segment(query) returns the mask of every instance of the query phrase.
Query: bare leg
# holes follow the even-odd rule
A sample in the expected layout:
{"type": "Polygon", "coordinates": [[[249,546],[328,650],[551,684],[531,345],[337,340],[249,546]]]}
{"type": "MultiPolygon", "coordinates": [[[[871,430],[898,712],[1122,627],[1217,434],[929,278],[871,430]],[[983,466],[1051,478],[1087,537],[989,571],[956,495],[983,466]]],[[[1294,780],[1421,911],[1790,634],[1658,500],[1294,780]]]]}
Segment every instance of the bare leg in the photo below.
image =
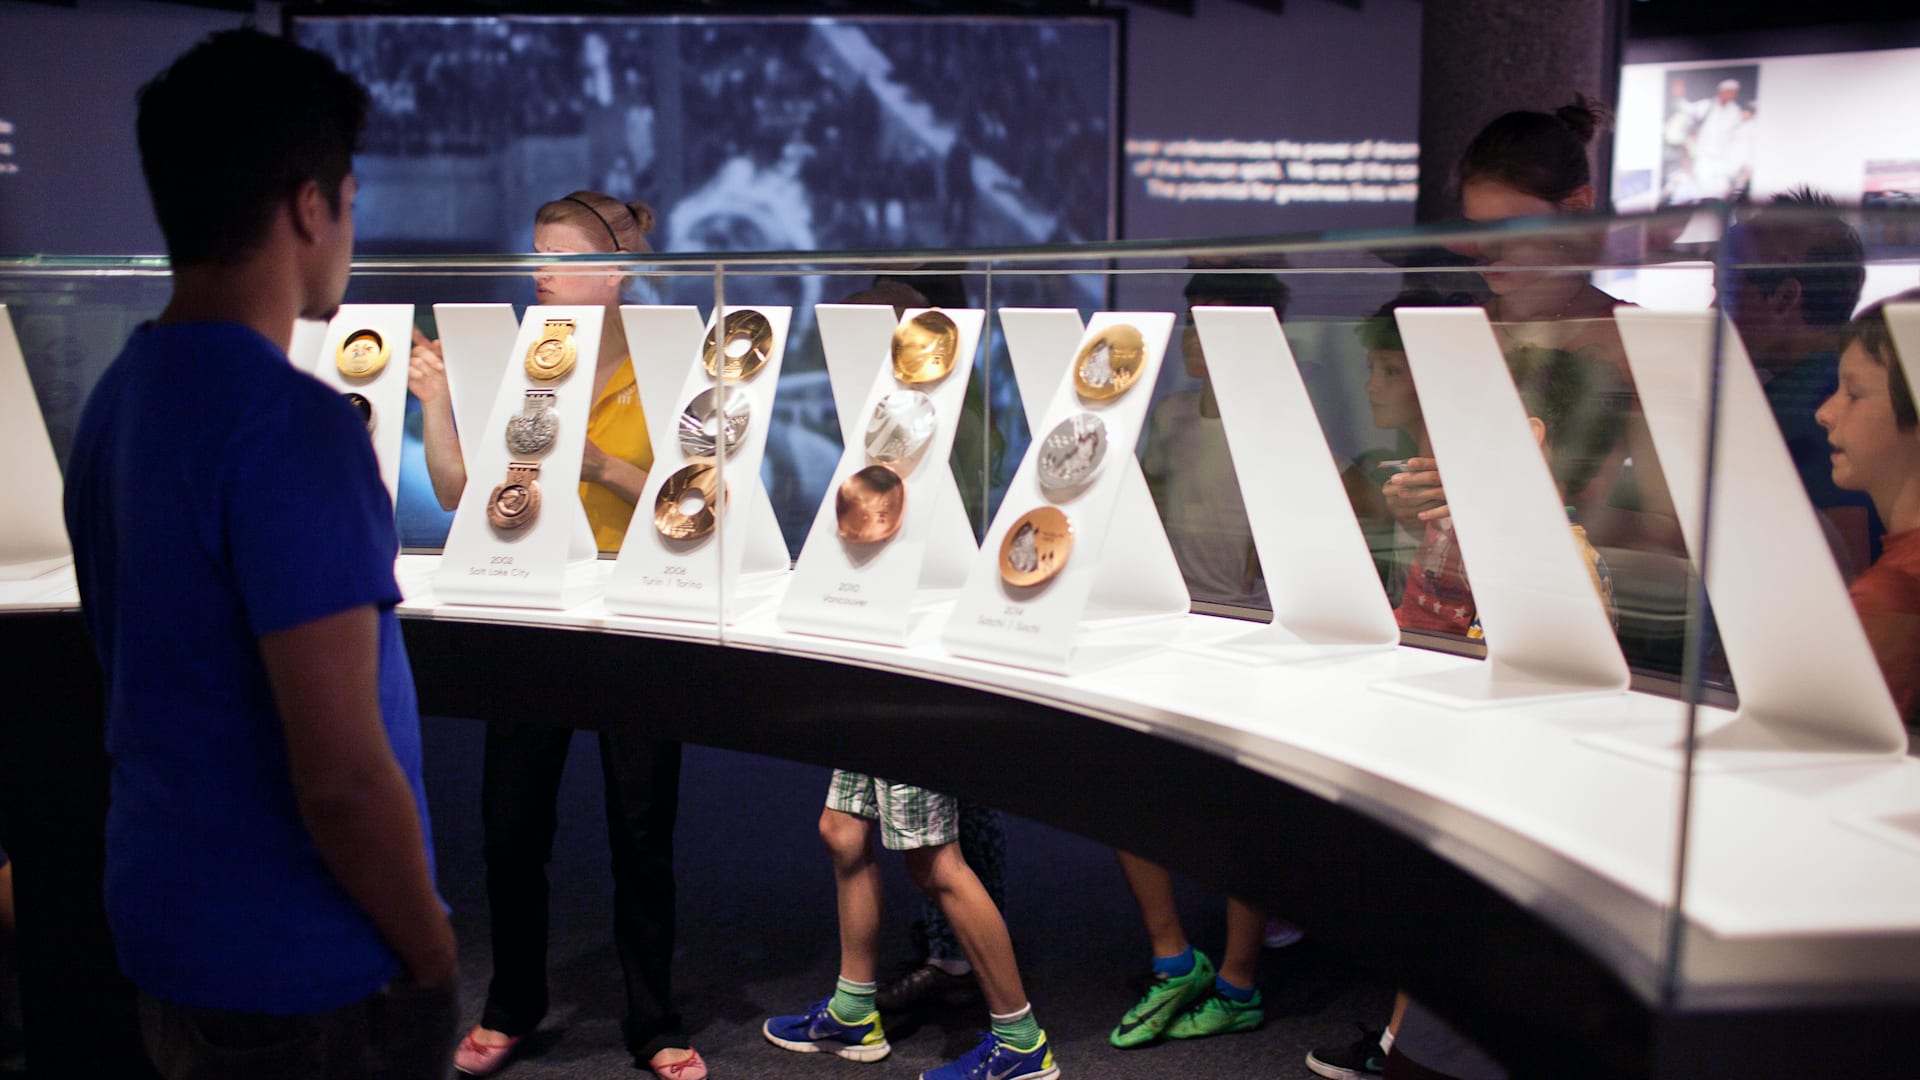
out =
{"type": "Polygon", "coordinates": [[[1252,987],[1256,978],[1266,916],[1265,912],[1237,899],[1229,898],[1227,909],[1227,938],[1225,950],[1218,972],[1220,977],[1234,986],[1252,987]]]}
{"type": "Polygon", "coordinates": [[[1158,864],[1127,852],[1115,850],[1116,855],[1127,883],[1140,909],[1154,958],[1177,957],[1187,950],[1190,944],[1179,917],[1170,873],[1158,864]]]}
{"type": "Polygon", "coordinates": [[[829,808],[823,811],[818,828],[831,856],[836,882],[841,950],[840,976],[854,982],[875,982],[882,914],[883,882],[872,848],[872,821],[829,808]]]}
{"type": "Polygon", "coordinates": [[[956,842],[933,847],[910,850],[904,853],[907,869],[917,885],[939,904],[976,976],[991,1013],[1004,1015],[1017,1012],[1028,1004],[1004,918],[962,855],[956,842]]]}

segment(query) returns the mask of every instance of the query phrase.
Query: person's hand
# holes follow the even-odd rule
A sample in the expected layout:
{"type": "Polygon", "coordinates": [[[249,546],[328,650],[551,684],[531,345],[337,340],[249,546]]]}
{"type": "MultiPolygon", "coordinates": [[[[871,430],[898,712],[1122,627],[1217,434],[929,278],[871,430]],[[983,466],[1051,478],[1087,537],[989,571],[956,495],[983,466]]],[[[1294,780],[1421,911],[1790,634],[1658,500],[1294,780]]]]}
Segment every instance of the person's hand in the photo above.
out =
{"type": "Polygon", "coordinates": [[[413,345],[409,359],[408,390],[426,406],[435,404],[448,397],[448,386],[440,341],[428,339],[416,326],[413,331],[413,345]]]}
{"type": "Polygon", "coordinates": [[[442,916],[435,925],[428,928],[423,940],[404,957],[405,977],[410,984],[421,988],[440,988],[453,985],[457,977],[458,945],[449,920],[442,916]]]}
{"type": "Polygon", "coordinates": [[[1433,458],[1408,458],[1408,470],[1390,476],[1382,488],[1383,497],[1392,516],[1412,533],[1423,533],[1425,524],[1448,518],[1449,511],[1437,464],[1433,458]]]}
{"type": "Polygon", "coordinates": [[[608,462],[613,459],[590,439],[585,441],[581,473],[581,482],[592,483],[599,483],[603,481],[606,474],[608,462]]]}

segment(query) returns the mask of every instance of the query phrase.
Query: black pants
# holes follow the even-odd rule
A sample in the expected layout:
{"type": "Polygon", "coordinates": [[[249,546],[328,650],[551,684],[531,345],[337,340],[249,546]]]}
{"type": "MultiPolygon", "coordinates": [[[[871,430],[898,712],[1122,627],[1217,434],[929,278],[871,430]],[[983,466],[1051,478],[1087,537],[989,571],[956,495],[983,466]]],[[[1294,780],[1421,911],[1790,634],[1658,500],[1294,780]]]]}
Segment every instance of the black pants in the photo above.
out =
{"type": "MultiPolygon", "coordinates": [[[[573,729],[546,724],[490,722],[487,728],[482,793],[484,839],[494,970],[481,1025],[515,1037],[538,1027],[549,1006],[546,961],[549,915],[547,871],[557,826],[556,800],[573,729]]],[[[661,1049],[688,1047],[681,1020],[671,1007],[671,967],[677,915],[672,853],[682,755],[681,744],[620,732],[599,733],[614,884],[615,940],[622,966],[627,1000],[626,1039],[629,1050],[643,1063],[661,1049]]]]}
{"type": "Polygon", "coordinates": [[[349,1005],[318,1014],[282,1016],[183,1007],[143,995],[139,999],[140,1023],[148,1054],[164,1080],[249,1080],[271,1077],[277,1080],[442,1080],[451,1074],[459,1011],[454,987],[425,988],[396,983],[349,1005]]]}

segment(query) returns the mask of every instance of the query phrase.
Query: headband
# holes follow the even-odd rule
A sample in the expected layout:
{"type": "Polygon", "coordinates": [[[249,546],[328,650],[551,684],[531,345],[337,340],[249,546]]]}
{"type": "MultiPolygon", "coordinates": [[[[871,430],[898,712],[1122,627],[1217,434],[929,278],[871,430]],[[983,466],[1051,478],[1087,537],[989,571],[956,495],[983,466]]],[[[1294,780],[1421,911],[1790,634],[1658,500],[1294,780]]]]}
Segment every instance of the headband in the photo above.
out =
{"type": "Polygon", "coordinates": [[[561,200],[579,205],[588,210],[605,228],[616,252],[623,251],[622,246],[611,224],[607,222],[604,216],[590,204],[571,195],[565,197],[561,200]]]}

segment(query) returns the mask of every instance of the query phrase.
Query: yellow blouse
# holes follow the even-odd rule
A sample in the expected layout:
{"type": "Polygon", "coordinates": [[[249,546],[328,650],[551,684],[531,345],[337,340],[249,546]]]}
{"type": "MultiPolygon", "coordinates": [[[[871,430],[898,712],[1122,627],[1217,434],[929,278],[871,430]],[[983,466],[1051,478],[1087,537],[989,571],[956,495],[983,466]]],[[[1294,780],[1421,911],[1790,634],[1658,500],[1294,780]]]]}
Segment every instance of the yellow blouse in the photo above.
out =
{"type": "MultiPolygon", "coordinates": [[[[653,453],[631,363],[629,359],[622,363],[593,402],[588,420],[587,437],[609,455],[650,471],[653,460],[653,453]]],[[[635,507],[609,488],[599,484],[582,482],[579,489],[582,502],[593,529],[598,550],[617,551],[622,544],[635,507]]]]}

